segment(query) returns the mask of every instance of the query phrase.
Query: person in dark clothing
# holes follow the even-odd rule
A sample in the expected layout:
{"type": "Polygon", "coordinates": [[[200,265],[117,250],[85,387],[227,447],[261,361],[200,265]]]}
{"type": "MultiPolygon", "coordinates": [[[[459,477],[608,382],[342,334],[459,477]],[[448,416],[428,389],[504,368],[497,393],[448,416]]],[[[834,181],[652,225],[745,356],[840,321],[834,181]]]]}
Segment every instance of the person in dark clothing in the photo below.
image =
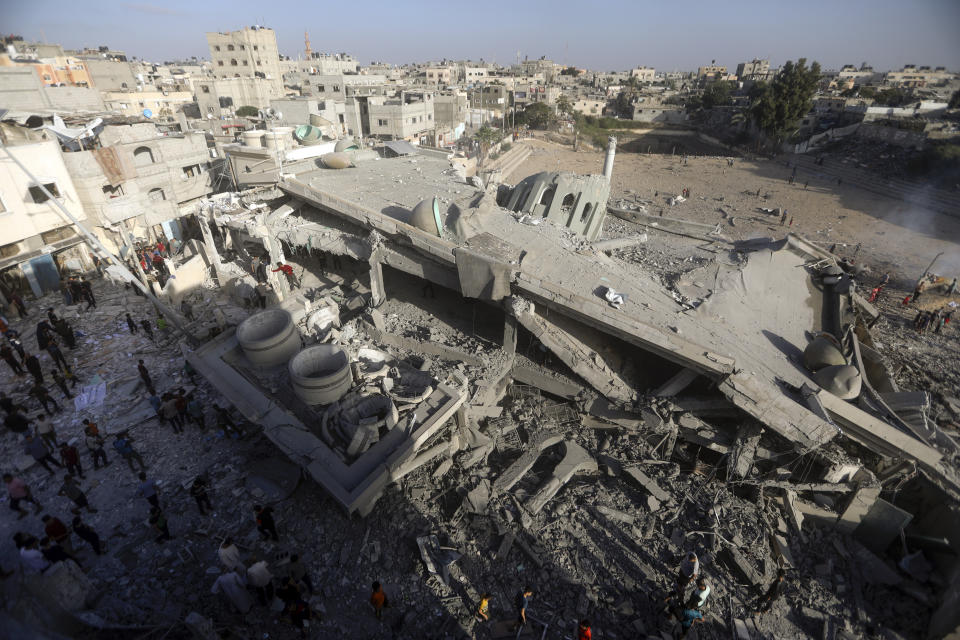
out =
{"type": "Polygon", "coordinates": [[[103,550],[99,536],[92,528],[84,523],[78,515],[72,519],[72,526],[74,533],[90,545],[98,556],[103,554],[103,550]]]}
{"type": "Polygon", "coordinates": [[[301,594],[300,589],[292,579],[288,576],[282,580],[281,585],[275,592],[277,597],[278,597],[287,605],[301,599],[301,594]]]}
{"type": "Polygon", "coordinates": [[[69,366],[59,347],[53,338],[50,337],[47,344],[46,350],[53,360],[56,365],[62,370],[69,370],[69,366]]]}
{"type": "Polygon", "coordinates": [[[49,465],[51,463],[60,468],[64,467],[52,457],[51,453],[47,448],[42,439],[27,435],[26,438],[26,452],[32,456],[34,460],[46,469],[52,476],[54,472],[49,465]]]}
{"type": "Polygon", "coordinates": [[[218,405],[214,404],[213,406],[218,428],[222,429],[228,435],[231,431],[239,437],[242,433],[230,416],[229,410],[218,405]]]}
{"type": "Polygon", "coordinates": [[[7,414],[13,413],[18,407],[14,402],[12,398],[8,397],[4,392],[0,391],[0,408],[7,414]]]}
{"type": "Polygon", "coordinates": [[[26,355],[19,336],[19,332],[14,329],[9,329],[4,334],[9,344],[19,355],[21,361],[25,359],[26,355]]]}
{"type": "Polygon", "coordinates": [[[55,411],[58,412],[62,411],[62,407],[54,400],[45,386],[38,382],[31,388],[29,392],[42,406],[47,413],[52,413],[48,407],[48,403],[53,405],[55,411]]]}
{"type": "Polygon", "coordinates": [[[51,336],[54,332],[53,328],[45,319],[37,324],[36,331],[36,337],[39,350],[44,350],[46,348],[51,336]]]}
{"type": "Polygon", "coordinates": [[[513,630],[517,630],[526,625],[527,620],[526,611],[529,605],[529,602],[533,595],[533,591],[531,587],[524,587],[523,591],[518,594],[516,599],[518,612],[518,617],[513,630]]]}
{"type": "Polygon", "coordinates": [[[61,318],[54,326],[55,331],[60,335],[64,342],[70,349],[74,349],[76,346],[76,337],[73,328],[66,320],[61,318]]]}
{"type": "Polygon", "coordinates": [[[159,507],[152,507],[149,522],[157,534],[155,541],[161,543],[164,541],[173,539],[169,531],[167,519],[159,507]]]}
{"type": "Polygon", "coordinates": [[[135,471],[134,466],[134,459],[140,465],[141,471],[146,469],[146,466],[141,455],[132,446],[129,436],[124,437],[124,434],[116,434],[113,446],[127,463],[131,471],[135,471]]]}
{"type": "Polygon", "coordinates": [[[190,494],[195,500],[201,515],[206,515],[206,509],[213,510],[207,491],[207,482],[204,476],[200,475],[195,479],[190,488],[190,494]]]}
{"type": "Polygon", "coordinates": [[[258,530],[265,540],[271,538],[275,541],[279,540],[273,515],[273,510],[269,507],[263,507],[255,504],[254,509],[256,522],[258,530]]]}
{"type": "Polygon", "coordinates": [[[7,415],[4,421],[4,426],[13,433],[22,433],[28,430],[32,421],[16,409],[7,415]]]}
{"type": "Polygon", "coordinates": [[[157,395],[154,387],[149,373],[145,365],[143,360],[138,360],[138,369],[140,376],[144,382],[147,388],[151,395],[157,395]]]}
{"type": "Polygon", "coordinates": [[[24,303],[20,295],[13,292],[9,298],[11,302],[15,305],[21,317],[25,317],[28,316],[28,313],[24,303]]]}
{"type": "Polygon", "coordinates": [[[135,321],[134,321],[128,312],[126,315],[126,322],[132,335],[137,333],[137,326],[135,321]]]}
{"type": "Polygon", "coordinates": [[[758,603],[758,607],[755,612],[757,616],[770,610],[774,602],[781,597],[785,588],[785,571],[780,569],[775,580],[760,599],[758,603]]]}
{"type": "Polygon", "coordinates": [[[137,494],[147,500],[153,508],[160,508],[158,491],[156,485],[152,480],[148,480],[144,471],[139,473],[140,484],[138,488],[137,494]]]}
{"type": "Polygon", "coordinates": [[[82,468],[79,453],[76,447],[65,441],[60,444],[59,454],[62,462],[70,474],[76,475],[83,479],[85,478],[82,468]]]}
{"type": "Polygon", "coordinates": [[[52,307],[47,309],[47,315],[49,322],[54,327],[60,318],[55,312],[54,308],[52,307]]]}
{"type": "Polygon", "coordinates": [[[88,281],[81,279],[80,285],[82,298],[87,301],[87,306],[85,310],[88,310],[92,307],[96,308],[96,302],[93,293],[91,284],[88,281]]]}
{"type": "Polygon", "coordinates": [[[301,638],[306,638],[309,621],[312,617],[312,612],[308,604],[302,598],[298,598],[287,604],[285,611],[291,622],[295,628],[299,629],[301,638]]]}
{"type": "Polygon", "coordinates": [[[101,463],[104,467],[110,464],[106,456],[104,448],[104,441],[97,433],[86,428],[84,432],[86,446],[91,453],[95,470],[100,469],[101,463]]]}
{"type": "Polygon", "coordinates": [[[66,398],[69,399],[73,397],[70,393],[68,389],[67,384],[65,379],[58,369],[51,370],[51,375],[55,383],[61,390],[66,398]]]}
{"type": "Polygon", "coordinates": [[[187,396],[187,414],[190,420],[202,429],[205,427],[204,406],[192,393],[187,396]]]}
{"type": "Polygon", "coordinates": [[[40,363],[36,356],[30,353],[24,360],[24,364],[27,369],[35,379],[37,383],[42,384],[43,382],[43,376],[40,363]]]}
{"type": "Polygon", "coordinates": [[[291,579],[296,583],[300,583],[304,584],[312,596],[314,589],[309,573],[300,560],[298,554],[292,554],[290,557],[290,562],[287,566],[287,572],[291,579]]]}
{"type": "Polygon", "coordinates": [[[25,373],[23,368],[14,355],[13,351],[8,344],[3,344],[0,348],[0,355],[7,363],[17,376],[21,376],[25,373]]]}
{"type": "Polygon", "coordinates": [[[82,568],[82,566],[75,556],[69,554],[60,544],[53,542],[49,537],[45,537],[40,540],[41,551],[44,557],[51,565],[63,561],[73,561],[77,566],[82,568]]]}
{"type": "Polygon", "coordinates": [[[85,508],[91,513],[96,513],[98,510],[90,506],[86,495],[75,482],[71,474],[67,474],[64,478],[64,482],[58,494],[69,498],[75,503],[76,507],[72,511],[76,516],[81,508],[85,508]]]}
{"type": "Polygon", "coordinates": [[[139,322],[145,333],[152,342],[154,338],[152,323],[148,320],[143,320],[139,322]]]}

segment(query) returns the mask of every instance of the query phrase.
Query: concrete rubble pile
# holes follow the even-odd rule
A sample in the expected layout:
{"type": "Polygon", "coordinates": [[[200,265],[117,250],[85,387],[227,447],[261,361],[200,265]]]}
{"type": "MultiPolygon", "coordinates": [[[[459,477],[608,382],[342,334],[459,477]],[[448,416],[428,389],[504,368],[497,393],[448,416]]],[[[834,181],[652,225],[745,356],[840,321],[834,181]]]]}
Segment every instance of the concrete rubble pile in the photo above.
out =
{"type": "MultiPolygon", "coordinates": [[[[279,570],[292,552],[305,552],[318,587],[309,604],[324,617],[313,632],[340,636],[355,628],[348,611],[366,598],[358,587],[379,579],[400,604],[388,618],[400,637],[519,637],[510,628],[514,594],[526,583],[536,589],[525,637],[564,637],[586,616],[604,638],[667,638],[675,626],[664,611],[681,559],[695,551],[712,593],[694,637],[860,637],[952,628],[957,583],[929,568],[943,562],[958,526],[956,444],[929,416],[929,399],[896,386],[873,334],[877,314],[833,256],[798,236],[739,244],[675,219],[663,229],[637,210],[612,209],[614,233],[601,235],[610,187],[601,176],[538,174],[516,185],[475,186],[449,173],[447,159],[426,153],[285,177],[269,208],[235,195],[205,204],[198,215],[210,236],[197,247],[206,269],[190,292],[199,319],[189,327],[204,338],[187,345],[170,336],[151,346],[117,328],[86,357],[138,360],[208,400],[235,408],[243,436],[189,435],[203,455],[158,459],[165,494],[182,495],[193,476],[206,473],[220,505],[212,519],[184,515],[183,538],[156,555],[142,553],[129,524],[116,517],[114,550],[92,578],[116,581],[96,597],[88,617],[113,625],[168,621],[218,609],[188,584],[209,583],[220,571],[211,555],[225,534],[279,570]],[[268,268],[269,306],[251,310],[251,292],[264,282],[248,267],[253,258],[294,265],[299,288],[268,268]],[[260,541],[247,509],[252,501],[274,504],[284,534],[279,543],[260,541]],[[788,604],[777,603],[776,616],[754,617],[757,600],[782,569],[789,575],[788,604]],[[683,260],[684,242],[709,243],[717,259],[683,260]],[[474,614],[481,593],[491,594],[496,620],[481,625],[474,614]],[[182,379],[184,358],[205,380],[195,385],[182,379]],[[163,604],[148,599],[169,588],[163,604]]],[[[136,371],[119,379],[104,365],[104,400],[83,409],[96,420],[142,431],[153,410],[139,392],[136,371]]],[[[110,319],[142,302],[115,290],[110,319]]],[[[276,632],[263,614],[250,613],[245,622],[276,632]]]]}

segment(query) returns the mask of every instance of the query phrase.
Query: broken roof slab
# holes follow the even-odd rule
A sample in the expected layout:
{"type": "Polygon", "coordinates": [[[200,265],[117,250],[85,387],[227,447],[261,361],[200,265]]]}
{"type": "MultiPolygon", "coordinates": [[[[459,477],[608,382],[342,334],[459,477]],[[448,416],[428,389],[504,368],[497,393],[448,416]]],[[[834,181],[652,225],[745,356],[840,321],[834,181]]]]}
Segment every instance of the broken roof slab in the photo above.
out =
{"type": "Polygon", "coordinates": [[[293,461],[305,469],[339,503],[349,512],[368,513],[384,489],[392,480],[393,471],[413,457],[419,448],[453,416],[466,399],[461,390],[439,383],[432,394],[416,407],[417,419],[411,428],[406,421],[391,430],[372,447],[348,464],[276,397],[270,395],[244,372],[231,365],[229,361],[243,357],[234,330],[222,334],[194,352],[185,351],[185,358],[250,421],[261,425],[265,435],[293,461]]]}

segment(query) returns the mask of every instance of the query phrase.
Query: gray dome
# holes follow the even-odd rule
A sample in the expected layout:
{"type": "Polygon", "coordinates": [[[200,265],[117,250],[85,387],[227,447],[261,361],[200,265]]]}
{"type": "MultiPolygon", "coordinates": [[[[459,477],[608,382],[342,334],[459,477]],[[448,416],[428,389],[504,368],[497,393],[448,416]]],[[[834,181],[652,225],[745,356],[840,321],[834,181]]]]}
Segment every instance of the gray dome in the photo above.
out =
{"type": "Polygon", "coordinates": [[[441,236],[439,216],[439,203],[436,197],[432,198],[426,199],[417,204],[412,211],[409,221],[409,224],[420,229],[429,234],[437,236],[441,236]]]}

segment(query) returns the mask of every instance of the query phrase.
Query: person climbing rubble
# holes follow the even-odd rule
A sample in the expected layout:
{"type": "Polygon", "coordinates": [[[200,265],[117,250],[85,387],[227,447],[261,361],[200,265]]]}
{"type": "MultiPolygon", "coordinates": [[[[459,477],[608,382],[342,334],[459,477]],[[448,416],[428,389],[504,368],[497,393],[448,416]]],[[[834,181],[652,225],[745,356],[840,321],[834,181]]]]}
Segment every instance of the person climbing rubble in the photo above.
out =
{"type": "Polygon", "coordinates": [[[677,577],[677,593],[678,601],[682,603],[685,599],[686,587],[698,577],[700,568],[699,564],[699,560],[696,554],[691,551],[681,563],[677,577]]]}
{"type": "Polygon", "coordinates": [[[286,279],[291,289],[298,288],[301,284],[294,274],[293,267],[278,261],[276,264],[278,268],[272,270],[273,273],[282,272],[286,279]]]}
{"type": "Polygon", "coordinates": [[[114,447],[127,463],[130,468],[131,472],[135,472],[133,461],[137,461],[140,466],[142,471],[146,469],[146,466],[141,455],[132,447],[130,438],[122,433],[116,435],[113,444],[114,447]]]}
{"type": "Polygon", "coordinates": [[[382,610],[388,605],[387,597],[379,581],[374,581],[372,584],[372,593],[370,597],[370,602],[374,609],[374,614],[377,620],[382,620],[382,610]]]}
{"type": "Polygon", "coordinates": [[[91,454],[94,467],[94,470],[98,470],[102,466],[107,467],[110,463],[107,458],[104,448],[105,443],[102,437],[95,431],[88,427],[84,429],[85,444],[88,450],[91,454]]]}
{"type": "Polygon", "coordinates": [[[759,600],[754,614],[758,616],[769,611],[777,600],[782,596],[785,589],[785,571],[780,569],[775,580],[759,600]]]}
{"type": "Polygon", "coordinates": [[[159,507],[152,507],[150,512],[149,523],[156,534],[155,540],[158,544],[173,539],[169,531],[167,518],[163,512],[159,507]]]}
{"type": "Polygon", "coordinates": [[[207,514],[205,509],[213,510],[211,501],[208,494],[207,479],[202,475],[196,477],[190,487],[189,492],[194,499],[202,516],[207,514]]]}
{"type": "Polygon", "coordinates": [[[86,495],[76,483],[72,474],[68,473],[64,477],[63,483],[57,495],[68,497],[76,505],[72,512],[75,515],[79,513],[80,509],[85,509],[90,513],[96,513],[99,511],[91,506],[86,495]]]}
{"type": "Polygon", "coordinates": [[[37,463],[44,467],[51,476],[55,474],[49,465],[51,464],[63,469],[63,465],[53,458],[50,451],[44,441],[39,438],[35,438],[27,434],[25,446],[26,452],[32,456],[37,463]]]}
{"type": "Polygon", "coordinates": [[[137,495],[145,499],[152,507],[159,508],[160,506],[158,491],[156,484],[154,481],[148,478],[145,472],[141,471],[138,475],[140,482],[137,491],[137,495]]]}
{"type": "Polygon", "coordinates": [[[80,538],[89,544],[97,556],[104,554],[105,550],[100,538],[93,528],[83,522],[80,516],[78,515],[72,519],[72,528],[74,533],[80,538]]]}
{"type": "Polygon", "coordinates": [[[528,586],[525,586],[522,591],[517,594],[516,603],[518,612],[518,616],[513,629],[518,630],[525,626],[527,622],[527,609],[534,593],[532,588],[528,586]]]}
{"type": "Polygon", "coordinates": [[[226,537],[222,542],[218,550],[218,556],[221,562],[230,570],[244,569],[245,567],[241,559],[239,549],[233,541],[231,537],[226,537]]]}
{"type": "Polygon", "coordinates": [[[134,321],[130,314],[131,313],[126,313],[126,320],[129,330],[131,334],[135,334],[138,332],[137,327],[136,321],[134,321]]]}

